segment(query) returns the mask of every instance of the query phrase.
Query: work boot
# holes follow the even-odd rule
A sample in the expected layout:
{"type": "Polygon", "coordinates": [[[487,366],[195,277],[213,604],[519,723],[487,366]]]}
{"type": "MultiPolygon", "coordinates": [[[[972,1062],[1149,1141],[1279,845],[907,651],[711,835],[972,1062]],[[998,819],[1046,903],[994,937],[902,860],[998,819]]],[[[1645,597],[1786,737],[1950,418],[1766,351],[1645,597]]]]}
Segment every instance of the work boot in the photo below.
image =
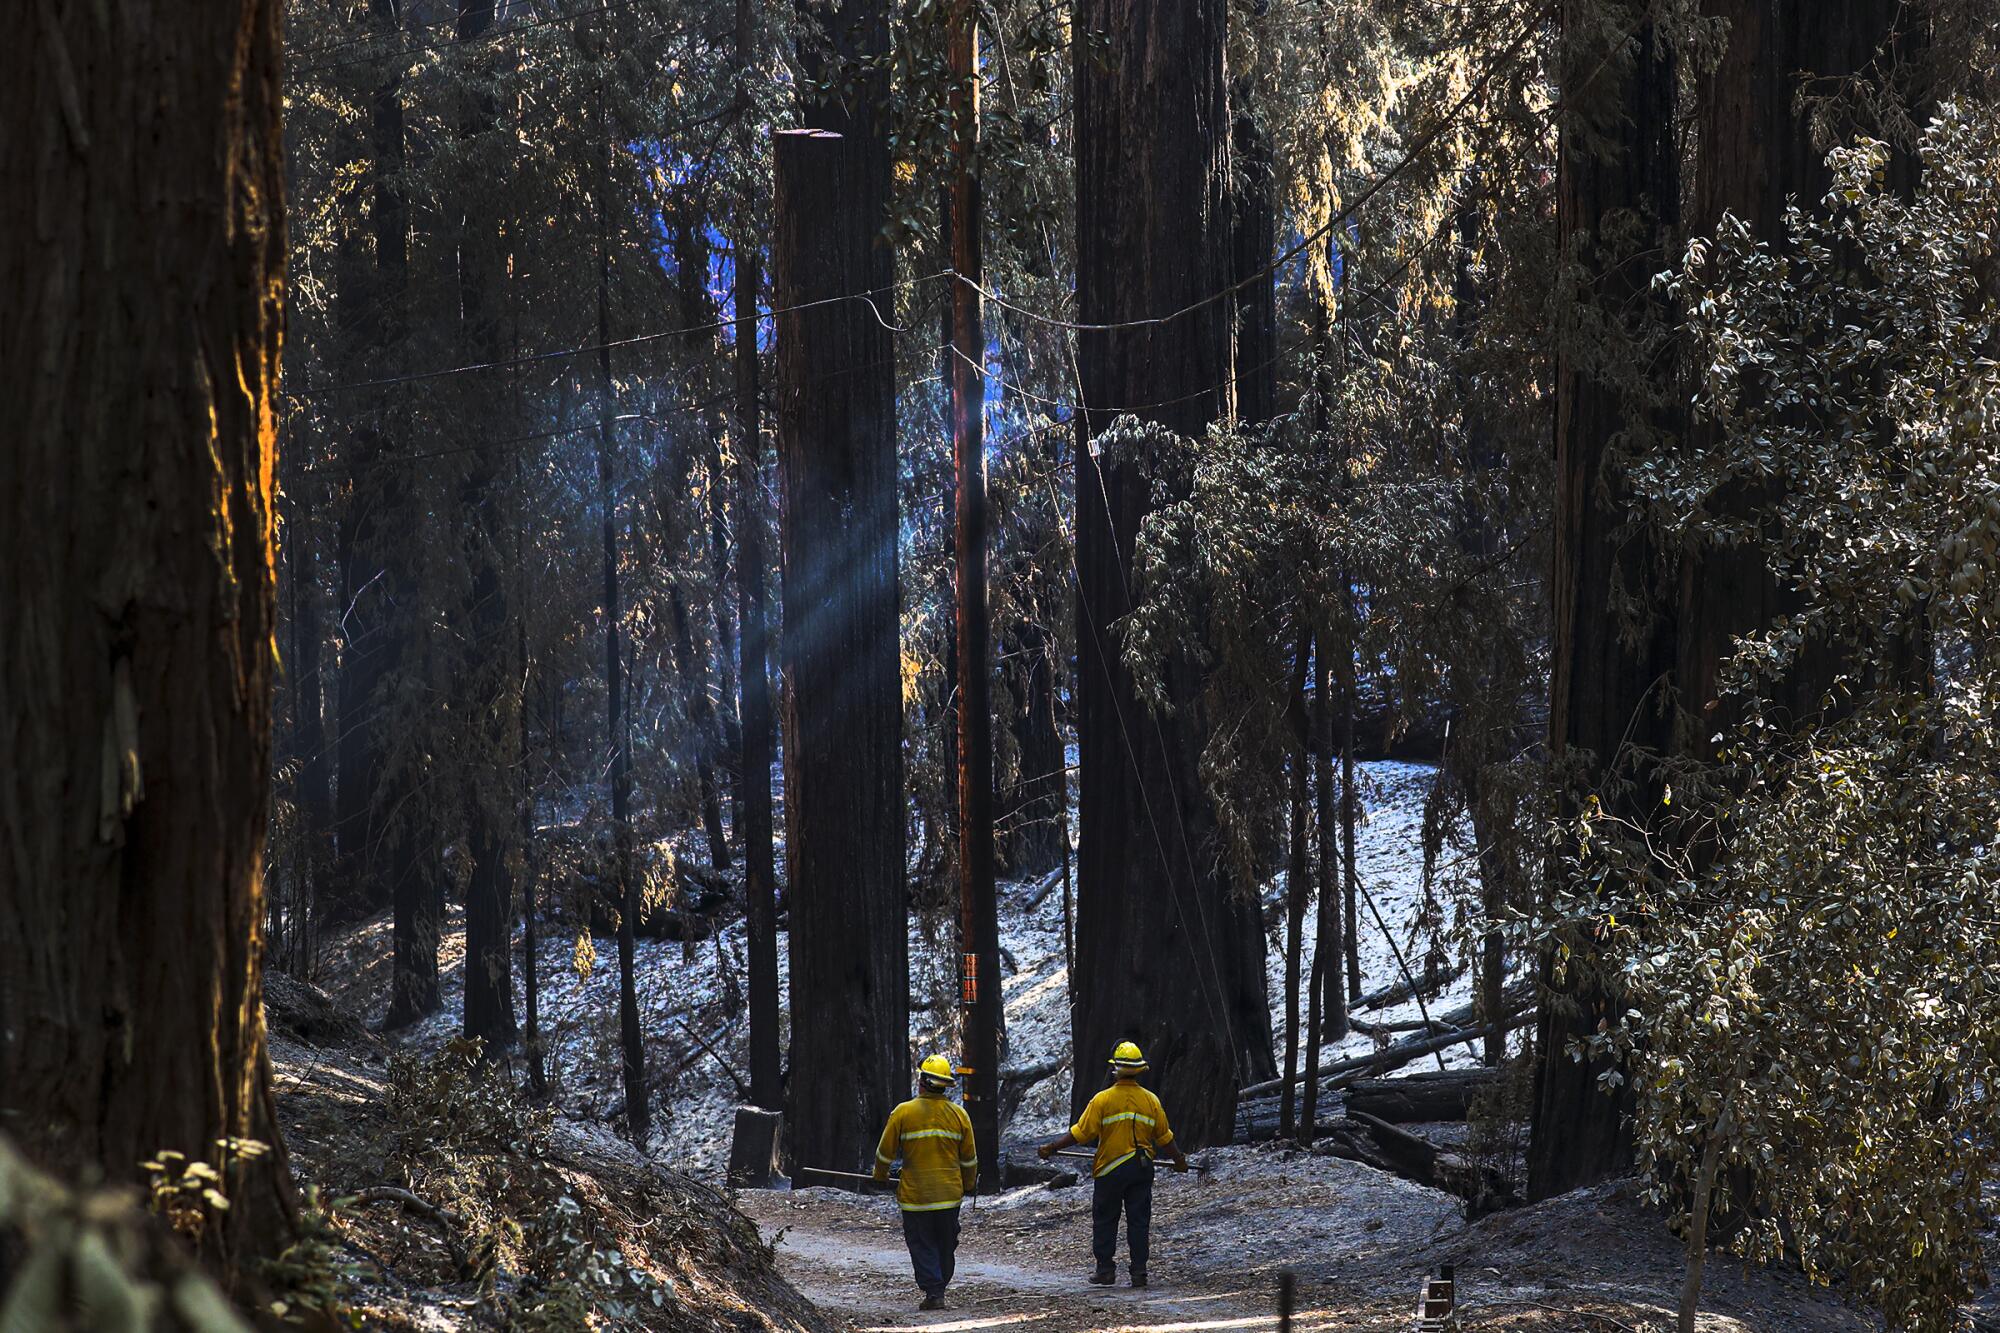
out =
{"type": "Polygon", "coordinates": [[[1092,1273],[1088,1280],[1091,1284],[1104,1286],[1115,1285],[1115,1271],[1108,1269],[1102,1269],[1092,1273]]]}
{"type": "Polygon", "coordinates": [[[947,1309],[943,1293],[926,1293],[918,1308],[922,1311],[938,1311],[947,1309]]]}
{"type": "Polygon", "coordinates": [[[1148,1287],[1148,1279],[1146,1270],[1142,1268],[1136,1268],[1131,1271],[1130,1278],[1130,1287],[1140,1289],[1148,1287]]]}

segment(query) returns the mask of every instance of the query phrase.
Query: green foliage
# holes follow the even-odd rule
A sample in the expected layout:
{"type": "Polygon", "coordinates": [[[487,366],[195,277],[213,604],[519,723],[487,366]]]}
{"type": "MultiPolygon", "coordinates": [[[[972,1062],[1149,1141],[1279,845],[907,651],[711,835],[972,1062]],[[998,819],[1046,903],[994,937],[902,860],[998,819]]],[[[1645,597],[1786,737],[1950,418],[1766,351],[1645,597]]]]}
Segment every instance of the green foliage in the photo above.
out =
{"type": "Polygon", "coordinates": [[[1759,243],[1733,218],[1660,282],[1686,315],[1704,447],[1654,456],[1637,475],[1684,542],[1761,558],[1795,594],[1778,617],[1739,640],[1724,673],[1724,704],[1650,821],[1623,825],[1592,805],[1579,816],[1572,911],[1610,949],[1629,1008],[1623,1026],[1591,1042],[1628,1051],[1641,1160],[1680,1211],[1704,1150],[1714,1145],[1738,1251],[1799,1262],[1817,1281],[1840,1282],[1898,1329],[1950,1330],[1959,1304],[1984,1282],[1982,1186],[2000,1169],[2000,1003],[1994,829],[2000,825],[2000,457],[1992,449],[2000,414],[2000,190],[1990,168],[2000,148],[1996,110],[1946,105],[1921,137],[1922,182],[1907,195],[1891,186],[1892,149],[1868,140],[1831,154],[1834,184],[1818,209],[1792,209],[1781,242],[1759,243]],[[1782,704],[1815,679],[1828,682],[1795,713],[1782,704]]]}
{"type": "Polygon", "coordinates": [[[0,1273],[0,1333],[247,1333],[247,1328],[221,1293],[125,1194],[72,1192],[31,1165],[0,1136],[0,1249],[9,1259],[0,1273]]]}
{"type": "Polygon", "coordinates": [[[344,1201],[335,1199],[331,1206],[323,1206],[317,1187],[307,1187],[300,1211],[298,1238],[281,1253],[261,1266],[261,1278],[273,1296],[269,1307],[273,1314],[297,1322],[312,1321],[322,1326],[360,1327],[360,1318],[351,1307],[351,1294],[358,1267],[343,1257],[343,1245],[334,1223],[334,1212],[344,1201]]]}

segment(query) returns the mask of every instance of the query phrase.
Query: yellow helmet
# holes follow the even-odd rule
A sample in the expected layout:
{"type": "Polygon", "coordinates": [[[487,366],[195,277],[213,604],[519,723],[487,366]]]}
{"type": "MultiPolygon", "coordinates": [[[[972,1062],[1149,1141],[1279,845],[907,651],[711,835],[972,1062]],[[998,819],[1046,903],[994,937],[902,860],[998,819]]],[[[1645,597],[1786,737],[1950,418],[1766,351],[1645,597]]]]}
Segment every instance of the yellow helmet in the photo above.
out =
{"type": "Polygon", "coordinates": [[[1125,1041],[1118,1044],[1113,1053],[1109,1063],[1118,1070],[1142,1071],[1149,1067],[1139,1047],[1131,1041],[1125,1041]]]}
{"type": "Polygon", "coordinates": [[[934,1054],[921,1061],[920,1072],[925,1079],[947,1085],[955,1082],[955,1075],[950,1061],[941,1054],[934,1054]]]}

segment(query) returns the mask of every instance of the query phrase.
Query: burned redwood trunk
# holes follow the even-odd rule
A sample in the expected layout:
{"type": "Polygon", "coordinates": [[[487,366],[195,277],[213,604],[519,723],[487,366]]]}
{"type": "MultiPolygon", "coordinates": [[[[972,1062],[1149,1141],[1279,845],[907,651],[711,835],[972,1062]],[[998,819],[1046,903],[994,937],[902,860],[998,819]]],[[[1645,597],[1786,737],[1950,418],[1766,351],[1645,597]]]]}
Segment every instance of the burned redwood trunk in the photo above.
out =
{"type": "MultiPolygon", "coordinates": [[[[1814,208],[1832,180],[1812,120],[1823,116],[1829,140],[1848,141],[1856,132],[1893,138],[1874,99],[1896,97],[1901,50],[1924,25],[1911,21],[1900,35],[1897,22],[1909,8],[1898,0],[1704,0],[1702,16],[1726,23],[1726,41],[1719,59],[1696,83],[1696,164],[1690,223],[1696,234],[1713,235],[1726,213],[1747,223],[1755,239],[1785,249],[1784,212],[1789,202],[1814,208]]],[[[1698,540],[1684,555],[1681,572],[1682,631],[1677,669],[1682,701],[1679,751],[1697,761],[1714,761],[1713,736],[1740,714],[1721,694],[1720,674],[1738,636],[1764,630],[1800,608],[1803,598],[1771,572],[1762,541],[1737,545],[1698,540]]],[[[1840,649],[1824,642],[1800,654],[1799,667],[1766,690],[1766,709],[1781,722],[1802,724],[1825,712],[1825,696],[1848,660],[1840,649]]],[[[1768,532],[1780,497],[1771,486],[1739,481],[1712,501],[1722,515],[1768,532]]],[[[1892,179],[1907,180],[1914,169],[1908,153],[1891,155],[1892,179]]],[[[1926,648],[1913,651],[1917,678],[1929,674],[1926,648]]],[[[1697,423],[1696,448],[1714,445],[1706,425],[1697,423]]]]}
{"type": "Polygon", "coordinates": [[[1141,701],[1121,657],[1120,622],[1134,605],[1134,543],[1152,506],[1161,442],[1146,426],[1128,427],[1100,454],[1100,436],[1125,412],[1186,438],[1230,413],[1231,305],[1221,294],[1232,278],[1228,196],[1230,123],[1223,57],[1228,5],[1222,0],[1084,0],[1076,6],[1076,130],[1079,319],[1089,325],[1162,318],[1145,327],[1082,331],[1077,342],[1083,402],[1076,457],[1081,844],[1073,1034],[1078,1072],[1071,1100],[1078,1111],[1097,1088],[1092,1077],[1120,1039],[1138,1039],[1154,1066],[1152,1080],[1191,1146],[1229,1140],[1239,1081],[1272,1065],[1261,964],[1251,977],[1244,963],[1262,944],[1257,908],[1233,895],[1215,852],[1216,821],[1198,774],[1203,732],[1200,673],[1190,660],[1163,664],[1176,711],[1157,717],[1141,701]],[[1144,199],[1175,201],[1171,210],[1131,206],[1144,199]]]}
{"type": "Polygon", "coordinates": [[[33,1161],[72,1182],[139,1184],[139,1163],[166,1149],[217,1167],[231,1207],[209,1212],[199,1244],[231,1276],[285,1246],[297,1220],[274,1107],[260,988],[276,610],[274,499],[277,382],[284,320],[285,236],[280,74],[282,6],[273,0],[127,6],[109,23],[88,6],[41,7],[38,31],[0,54],[0,177],[0,290],[13,317],[0,323],[0,397],[11,414],[0,458],[0,712],[0,840],[8,849],[0,933],[0,1122],[33,1161]],[[253,1139],[278,1150],[251,1157],[217,1142],[253,1139]]]}
{"type": "MultiPolygon", "coordinates": [[[[1634,521],[1632,490],[1613,439],[1627,426],[1632,404],[1575,330],[1559,345],[1556,391],[1556,521],[1552,586],[1554,634],[1550,727],[1551,758],[1566,779],[1566,808],[1594,794],[1628,813],[1658,805],[1656,758],[1670,746],[1675,614],[1670,603],[1621,613],[1620,598],[1660,586],[1666,558],[1653,537],[1634,521]]],[[[1673,141],[1676,67],[1650,19],[1640,19],[1631,43],[1606,45],[1618,24],[1574,23],[1564,30],[1559,56],[1568,89],[1559,156],[1558,222],[1563,248],[1584,266],[1580,296],[1614,329],[1648,302],[1649,278],[1679,217],[1679,166],[1673,141]],[[1637,249],[1614,238],[1638,234],[1637,249]]],[[[1604,1063],[1574,1059],[1569,1048],[1613,1014],[1616,1000],[1589,967],[1589,941],[1580,934],[1569,942],[1578,954],[1565,973],[1544,959],[1545,999],[1541,1008],[1528,1170],[1530,1197],[1547,1198],[1629,1169],[1631,1145],[1624,1100],[1599,1086],[1604,1063]]]]}
{"type": "Polygon", "coordinates": [[[874,187],[880,149],[870,136],[803,130],[775,134],[774,304],[777,314],[778,438],[781,485],[785,781],[793,1002],[788,1145],[796,1163],[843,1170],[861,1164],[881,1124],[909,1087],[905,829],[897,570],[897,473],[891,339],[867,301],[834,299],[885,287],[874,187]]]}
{"type": "MultiPolygon", "coordinates": [[[[471,575],[458,685],[469,695],[470,769],[464,797],[470,872],[466,890],[463,1031],[494,1053],[511,1047],[519,1034],[514,1013],[510,942],[515,886],[511,864],[519,820],[521,783],[518,678],[503,548],[506,536],[500,481],[503,451],[492,445],[491,413],[480,412],[494,397],[476,390],[466,414],[482,442],[471,452],[458,497],[462,550],[471,575]]],[[[469,207],[461,211],[458,265],[462,346],[470,363],[491,362],[501,358],[500,302],[508,271],[498,226],[469,207]]],[[[455,35],[460,42],[473,42],[494,23],[496,0],[460,0],[455,35]]],[[[491,94],[481,91],[474,96],[459,133],[469,146],[494,125],[498,108],[491,94]]]]}
{"type": "MultiPolygon", "coordinates": [[[[745,871],[751,1091],[757,1106],[778,1111],[782,1103],[779,1031],[782,983],[778,968],[773,800],[770,779],[773,760],[773,714],[768,666],[767,525],[763,470],[757,311],[762,268],[754,228],[742,219],[736,242],[734,272],[734,427],[737,438],[737,578],[740,613],[740,768],[743,812],[739,823],[745,871]]],[[[755,63],[755,31],[752,0],[735,0],[737,144],[744,161],[754,160],[750,79],[755,63]]]]}

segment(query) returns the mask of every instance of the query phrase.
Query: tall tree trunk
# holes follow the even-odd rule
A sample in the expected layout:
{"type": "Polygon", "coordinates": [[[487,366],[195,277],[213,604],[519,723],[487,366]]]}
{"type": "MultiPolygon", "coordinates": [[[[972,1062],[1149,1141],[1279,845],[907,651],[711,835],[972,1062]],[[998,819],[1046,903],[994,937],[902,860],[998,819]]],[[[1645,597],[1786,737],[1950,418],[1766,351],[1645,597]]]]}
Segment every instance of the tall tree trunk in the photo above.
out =
{"type": "MultiPolygon", "coordinates": [[[[1011,873],[1030,878],[1056,869],[1062,861],[1062,815],[1067,779],[1064,753],[1057,715],[1057,681],[1056,640],[1047,625],[1033,620],[1023,621],[1017,636],[1016,659],[1012,672],[1017,707],[1015,731],[1019,777],[1010,796],[1011,824],[1007,840],[1007,858],[1011,873]]],[[[1035,578],[1035,570],[1026,570],[1026,577],[1035,578]]]]}
{"type": "MultiPolygon", "coordinates": [[[[1341,768],[1340,811],[1342,868],[1341,909],[1344,915],[1343,950],[1346,967],[1348,999],[1359,999],[1362,985],[1358,941],[1358,902],[1361,892],[1357,864],[1357,833],[1359,806],[1356,767],[1356,715],[1358,699],[1357,643],[1359,634],[1358,611],[1353,579],[1343,579],[1343,648],[1334,672],[1339,683],[1340,720],[1339,751],[1341,768]]],[[[1347,1019],[1345,1002],[1339,1006],[1341,1030],[1345,1030],[1347,1019]]],[[[1339,981],[1337,974],[1331,983],[1338,991],[1339,981]]]]}
{"type": "Polygon", "coordinates": [[[1346,676],[1351,656],[1351,630],[1345,629],[1338,636],[1320,633],[1314,694],[1317,764],[1316,799],[1320,849],[1319,882],[1321,932],[1316,947],[1328,960],[1324,980],[1325,988],[1323,1029],[1314,1042],[1343,1040],[1349,1033],[1347,994],[1342,985],[1342,963],[1347,949],[1344,942],[1354,925],[1341,919],[1344,899],[1352,896],[1354,883],[1344,870],[1353,835],[1350,805],[1352,786],[1351,743],[1351,715],[1347,706],[1346,676]],[[1336,802],[1336,759],[1342,761],[1344,780],[1336,802]],[[1337,711],[1347,724],[1336,727],[1337,711]],[[1325,649],[1336,646],[1339,660],[1325,649]],[[1336,680],[1341,684],[1336,701],[1336,680]]]}
{"type": "MultiPolygon", "coordinates": [[[[1320,818],[1313,821],[1317,832],[1319,892],[1315,920],[1315,943],[1307,982],[1306,1067],[1299,1128],[1299,1142],[1310,1145],[1315,1135],[1322,1045],[1325,1037],[1323,1016],[1328,998],[1339,988],[1337,980],[1340,966],[1338,893],[1327,893],[1327,886],[1336,882],[1329,869],[1337,852],[1327,820],[1320,818]]],[[[1325,713],[1325,688],[1329,675],[1325,660],[1327,644],[1321,634],[1313,655],[1314,697],[1307,720],[1303,724],[1312,735],[1311,754],[1323,778],[1328,758],[1320,752],[1324,743],[1323,728],[1311,724],[1325,713]]]]}
{"type": "MultiPolygon", "coordinates": [[[[521,873],[522,973],[524,996],[524,1043],[531,1095],[538,1101],[545,1100],[549,1093],[539,1011],[538,900],[539,866],[534,799],[525,776],[529,771],[530,752],[526,708],[533,665],[528,651],[525,616],[516,617],[516,656],[521,678],[522,724],[519,730],[522,798],[519,808],[521,873]]],[[[518,539],[516,543],[516,589],[521,589],[518,539]]]]}
{"type": "MultiPolygon", "coordinates": [[[[673,656],[689,725],[699,807],[711,865],[727,869],[731,863],[716,763],[724,739],[721,717],[708,683],[708,651],[697,640],[685,580],[675,579],[669,593],[673,656]]],[[[702,373],[696,382],[706,388],[706,357],[715,351],[717,309],[706,284],[711,260],[705,218],[694,198],[684,196],[677,201],[672,232],[678,306],[690,351],[699,357],[702,373]]],[[[661,501],[669,536],[667,544],[677,560],[686,557],[688,531],[677,511],[696,492],[691,480],[694,463],[692,453],[676,442],[672,493],[661,501]]],[[[705,529],[701,539],[706,547],[713,535],[705,529]]],[[[689,935],[683,942],[691,950],[694,942],[689,935]]],[[[718,582],[715,598],[721,599],[721,586],[718,582]]]]}
{"type": "Polygon", "coordinates": [[[708,541],[713,591],[711,602],[715,640],[715,658],[720,694],[719,718],[720,743],[714,754],[729,785],[730,829],[736,839],[741,839],[743,822],[744,776],[741,770],[740,701],[737,633],[729,599],[734,582],[732,570],[732,546],[725,506],[734,481],[724,463],[718,435],[711,430],[707,458],[708,541]]]}
{"type": "MultiPolygon", "coordinates": [[[[1831,183],[1823,153],[1835,144],[1816,139],[1802,94],[1829,99],[1823,110],[1839,142],[1856,132],[1885,133],[1874,112],[1842,101],[1885,92],[1883,75],[1897,66],[1898,20],[1910,7],[1897,0],[1703,0],[1703,17],[1726,23],[1726,41],[1719,60],[1697,83],[1695,175],[1690,224],[1697,234],[1712,235],[1726,213],[1746,222],[1757,239],[1785,249],[1784,211],[1790,201],[1813,208],[1831,183]]],[[[1764,629],[1800,607],[1800,594],[1774,577],[1758,541],[1743,544],[1691,543],[1682,563],[1678,678],[1683,704],[1678,742],[1680,753],[1703,762],[1716,758],[1711,736],[1727,730],[1741,711],[1720,697],[1720,674],[1738,636],[1764,629]]],[[[1771,713],[1799,724],[1824,712],[1824,696],[1845,664],[1839,649],[1825,644],[1801,654],[1799,666],[1766,692],[1771,713]]],[[[1716,498],[1716,507],[1727,517],[1767,526],[1778,496],[1769,488],[1740,483],[1716,498]]],[[[1712,443],[1707,425],[1697,423],[1696,449],[1712,443]]],[[[1892,170],[1907,174],[1909,163],[1892,159],[1892,170]]]]}
{"type": "MultiPolygon", "coordinates": [[[[378,532],[383,549],[381,584],[387,599],[381,677],[366,715],[378,786],[371,792],[366,874],[386,877],[392,907],[394,955],[386,1029],[405,1027],[441,1008],[438,965],[443,903],[434,838],[422,818],[428,810],[410,735],[431,721],[429,711],[413,701],[422,697],[433,662],[429,635],[423,631],[417,558],[408,533],[414,517],[409,473],[389,454],[381,467],[394,491],[385,497],[384,522],[378,532]]],[[[383,348],[397,347],[407,335],[409,206],[400,177],[407,157],[400,73],[379,85],[372,110],[377,174],[374,219],[378,297],[383,303],[383,348]]],[[[369,0],[376,23],[385,32],[397,32],[402,20],[401,0],[369,0]]]]}
{"type": "Polygon", "coordinates": [[[297,976],[310,977],[313,968],[331,859],[333,814],[324,705],[324,622],[320,593],[319,543],[316,522],[317,502],[322,484],[315,476],[299,474],[289,527],[295,559],[291,570],[292,653],[290,671],[299,772],[297,781],[300,854],[305,888],[294,925],[288,966],[297,976]]]}
{"type": "Polygon", "coordinates": [[[1237,417],[1244,423],[1266,422],[1276,415],[1278,387],[1278,331],[1275,271],[1271,269],[1275,244],[1274,171],[1268,139],[1249,110],[1249,88],[1239,80],[1237,106],[1232,130],[1235,178],[1231,197],[1230,236],[1234,281],[1240,284],[1233,297],[1235,325],[1233,364],[1237,417]]]}
{"type": "Polygon", "coordinates": [[[716,707],[708,686],[706,653],[695,642],[692,622],[683,585],[677,580],[669,591],[669,616],[673,640],[673,656],[694,737],[696,771],[700,812],[712,866],[728,868],[731,862],[713,756],[722,739],[716,707]]]}
{"type": "Polygon", "coordinates": [[[1312,648],[1311,629],[1301,628],[1288,697],[1288,717],[1291,727],[1289,850],[1286,891],[1284,1081],[1280,1098],[1280,1136],[1289,1139],[1295,1135],[1295,1101],[1300,1037],[1299,1014],[1303,920],[1310,893],[1309,800],[1310,743],[1304,690],[1312,648]]]}
{"type": "MultiPolygon", "coordinates": [[[[501,450],[486,443],[472,452],[460,492],[457,520],[468,525],[461,542],[472,579],[458,683],[470,694],[467,725],[473,745],[465,795],[470,872],[466,889],[463,1033],[482,1041],[489,1054],[509,1050],[519,1035],[514,1014],[511,960],[514,885],[511,867],[521,806],[518,674],[511,656],[514,644],[502,547],[506,537],[500,490],[501,450]]],[[[461,345],[470,363],[498,361],[503,347],[499,304],[507,273],[499,228],[468,205],[459,215],[458,273],[461,345]]],[[[459,0],[455,37],[461,42],[476,42],[495,22],[495,0],[459,0]]],[[[498,108],[491,94],[481,91],[470,99],[471,110],[459,131],[468,144],[493,128],[498,108]]],[[[477,408],[497,396],[481,393],[465,414],[482,440],[496,434],[477,408]]]]}
{"type": "MultiPolygon", "coordinates": [[[[1229,285],[1229,120],[1223,68],[1226,0],[1078,0],[1075,59],[1079,319],[1090,325],[1173,317],[1150,326],[1082,332],[1077,343],[1083,401],[1076,455],[1081,843],[1073,1042],[1078,1070],[1094,1068],[1123,1037],[1141,1041],[1154,1067],[1153,1081],[1191,1145],[1227,1141],[1233,1131],[1236,1089],[1247,1072],[1272,1068],[1262,968],[1253,978],[1243,964],[1263,938],[1257,905],[1232,892],[1215,855],[1216,821],[1198,775],[1204,725],[1198,667],[1182,657],[1165,664],[1174,713],[1155,717],[1140,700],[1122,660],[1119,625],[1134,603],[1133,543],[1154,502],[1156,460],[1122,447],[1099,457],[1091,442],[1127,410],[1191,439],[1230,412],[1230,301],[1209,299],[1229,285]],[[1131,207],[1134,199],[1171,199],[1171,210],[1131,207]]],[[[1096,1089],[1079,1076],[1071,1094],[1078,1112],[1096,1089]]]]}
{"type": "MultiPolygon", "coordinates": [[[[394,462],[393,416],[386,413],[355,430],[351,461],[352,484],[339,535],[342,593],[339,624],[344,646],[340,667],[337,808],[338,871],[328,924],[349,923],[392,905],[404,847],[390,839],[389,817],[399,804],[387,767],[398,729],[389,695],[404,657],[408,627],[397,611],[396,592],[407,585],[406,481],[394,462]]],[[[406,336],[408,207],[404,191],[405,148],[400,69],[391,67],[370,96],[367,137],[370,204],[367,231],[375,250],[372,268],[358,229],[341,249],[337,298],[343,360],[359,368],[380,369],[406,336]]],[[[386,37],[401,32],[400,7],[392,0],[368,0],[369,25],[386,37]]]]}
{"type": "Polygon", "coordinates": [[[263,858],[267,833],[276,604],[274,550],[275,403],[284,320],[285,238],[280,79],[282,7],[273,0],[198,5],[132,3],[111,23],[90,7],[42,5],[0,62],[0,236],[0,289],[11,317],[0,323],[0,397],[11,413],[0,468],[0,610],[10,641],[0,657],[0,839],[9,856],[0,930],[0,1119],[31,1159],[70,1181],[138,1183],[140,1162],[166,1149],[217,1167],[231,1207],[209,1212],[200,1245],[232,1280],[287,1244],[297,1221],[272,1095],[260,993],[263,858]],[[255,1139],[275,1150],[253,1158],[223,1144],[255,1139]]]}
{"type": "Polygon", "coordinates": [[[644,1037],[636,993],[636,924],[642,905],[641,887],[633,871],[630,814],[631,762],[623,656],[617,505],[616,391],[611,362],[610,290],[612,236],[610,188],[614,131],[606,101],[600,89],[596,110],[601,141],[596,176],[595,222],[597,229],[597,478],[601,527],[604,645],[611,810],[614,840],[614,894],[619,907],[618,951],[622,1071],[628,1137],[644,1151],[650,1135],[650,1105],[645,1063],[644,1037]]]}
{"type": "MultiPolygon", "coordinates": [[[[869,1158],[868,1143],[909,1084],[907,894],[897,571],[897,469],[891,338],[867,301],[833,299],[866,291],[888,300],[889,257],[879,242],[888,173],[870,83],[857,110],[817,111],[851,132],[791,131],[775,135],[774,302],[777,320],[784,630],[786,807],[793,994],[789,1142],[799,1163],[845,1169],[869,1158]]],[[[880,52],[887,36],[882,9],[849,2],[837,15],[845,49],[880,52]]]]}
{"type": "MultiPolygon", "coordinates": [[[[1567,808],[1605,786],[1614,771],[1640,783],[1623,813],[1657,807],[1658,793],[1648,756],[1662,755],[1670,742],[1674,625],[1671,609],[1646,607],[1630,618],[1617,605],[1620,593],[1658,586],[1664,561],[1656,541],[1631,525],[1631,488],[1611,441],[1627,424],[1631,405],[1578,336],[1559,342],[1556,394],[1556,507],[1550,743],[1552,760],[1579,773],[1577,786],[1563,795],[1567,808]]],[[[1617,328],[1648,300],[1648,280],[1679,217],[1679,165],[1673,138],[1675,62],[1637,1],[1612,0],[1610,15],[1566,13],[1558,59],[1566,94],[1559,155],[1558,224],[1563,249],[1585,267],[1579,297],[1617,328]],[[1642,230],[1637,254],[1618,250],[1611,237],[1635,221],[1642,230]],[[1633,30],[1629,44],[1613,39],[1633,30]]],[[[1621,1172],[1632,1160],[1623,1099],[1600,1088],[1601,1063],[1572,1059],[1569,1047],[1615,1013],[1615,1000],[1589,966],[1589,942],[1579,934],[1571,967],[1559,975],[1551,951],[1543,961],[1544,980],[1555,996],[1542,1005],[1528,1167],[1530,1196],[1543,1199],[1621,1172]]]]}
{"type": "MultiPolygon", "coordinates": [[[[783,1006],[776,943],[776,900],[772,790],[773,738],[768,658],[767,505],[763,482],[758,316],[761,258],[747,200],[740,207],[733,276],[735,401],[737,448],[737,574],[740,612],[741,690],[740,766],[744,781],[741,831],[746,881],[751,1093],[756,1104],[774,1111],[782,1106],[780,1015],[783,1006]]],[[[735,60],[738,152],[744,162],[755,161],[751,82],[757,64],[753,0],[736,0],[735,60]]]]}

